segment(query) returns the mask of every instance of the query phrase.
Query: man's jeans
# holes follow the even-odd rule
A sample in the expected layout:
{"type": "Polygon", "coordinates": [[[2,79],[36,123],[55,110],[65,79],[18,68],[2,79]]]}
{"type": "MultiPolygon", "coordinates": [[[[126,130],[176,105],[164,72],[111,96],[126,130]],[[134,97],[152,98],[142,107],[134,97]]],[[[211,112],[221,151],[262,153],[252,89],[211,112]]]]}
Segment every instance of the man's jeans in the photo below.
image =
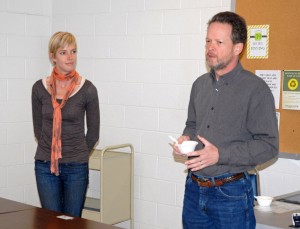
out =
{"type": "Polygon", "coordinates": [[[43,161],[35,160],[35,169],[36,179],[39,196],[41,202],[42,208],[44,208],[55,211],[74,216],[81,217],[82,210],[84,203],[88,184],[89,180],[89,174],[88,163],[65,163],[59,164],[60,175],[51,174],[50,169],[50,161],[43,161]]]}
{"type": "MultiPolygon", "coordinates": [[[[253,207],[254,205],[254,199],[252,185],[247,173],[246,177],[223,185],[218,187],[215,186],[211,187],[200,187],[196,182],[192,181],[190,173],[188,175],[186,181],[183,211],[183,225],[184,229],[231,229],[254,229],[256,224],[253,207]]],[[[220,178],[230,176],[229,174],[217,177],[220,178]]]]}

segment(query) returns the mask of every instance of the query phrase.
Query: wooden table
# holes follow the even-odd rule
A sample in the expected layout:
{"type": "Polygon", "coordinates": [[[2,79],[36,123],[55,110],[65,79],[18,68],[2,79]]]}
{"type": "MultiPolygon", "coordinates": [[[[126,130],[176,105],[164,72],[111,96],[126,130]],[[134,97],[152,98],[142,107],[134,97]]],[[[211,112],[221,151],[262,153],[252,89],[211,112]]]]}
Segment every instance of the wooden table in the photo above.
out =
{"type": "Polygon", "coordinates": [[[13,212],[23,210],[31,209],[35,208],[34,206],[25,204],[18,202],[2,198],[0,198],[0,214],[5,213],[13,212]]]}
{"type": "Polygon", "coordinates": [[[52,211],[13,201],[0,198],[0,227],[7,229],[117,229],[118,227],[113,226],[84,219],[83,218],[73,217],[73,219],[67,220],[58,218],[56,217],[64,214],[52,211]]]}

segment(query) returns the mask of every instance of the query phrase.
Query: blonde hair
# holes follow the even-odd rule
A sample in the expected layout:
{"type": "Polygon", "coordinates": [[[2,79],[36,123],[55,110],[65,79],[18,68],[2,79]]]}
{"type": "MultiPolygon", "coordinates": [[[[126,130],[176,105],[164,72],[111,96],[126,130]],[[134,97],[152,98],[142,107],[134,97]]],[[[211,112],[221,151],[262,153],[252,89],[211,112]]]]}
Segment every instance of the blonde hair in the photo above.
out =
{"type": "MultiPolygon", "coordinates": [[[[48,50],[50,56],[52,54],[54,58],[56,54],[56,53],[59,48],[62,48],[69,45],[74,44],[77,49],[77,46],[76,39],[74,35],[68,32],[61,32],[61,31],[53,34],[49,41],[48,50]]],[[[54,62],[53,64],[55,64],[54,62]]]]}

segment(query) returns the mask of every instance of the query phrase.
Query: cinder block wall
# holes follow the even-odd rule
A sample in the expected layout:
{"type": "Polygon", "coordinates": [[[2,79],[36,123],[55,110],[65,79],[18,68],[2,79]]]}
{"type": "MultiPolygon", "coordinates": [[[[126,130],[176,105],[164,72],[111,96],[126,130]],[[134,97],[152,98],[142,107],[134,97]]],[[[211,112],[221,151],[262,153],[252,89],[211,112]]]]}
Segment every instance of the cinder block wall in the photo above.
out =
{"type": "MultiPolygon", "coordinates": [[[[39,78],[49,75],[51,67],[47,55],[47,45],[50,35],[59,30],[72,32],[78,38],[78,72],[95,84],[99,92],[101,115],[101,140],[97,148],[109,145],[129,142],[135,146],[135,219],[134,228],[139,229],[162,228],[181,228],[181,215],[185,176],[185,167],[180,160],[173,157],[169,142],[168,135],[178,137],[184,127],[191,84],[200,75],[207,71],[204,56],[204,44],[206,32],[206,23],[211,16],[220,11],[231,10],[231,0],[71,0],[0,0],[0,158],[0,196],[39,206],[34,176],[33,161],[36,144],[33,136],[30,97],[32,84],[39,78]]],[[[300,173],[298,160],[279,159],[275,164],[261,172],[261,186],[263,194],[273,196],[299,189],[300,173]]],[[[89,196],[99,196],[99,175],[91,170],[89,196]]]]}
{"type": "Polygon", "coordinates": [[[37,205],[39,204],[36,188],[33,167],[33,158],[36,145],[33,134],[31,111],[31,88],[34,81],[49,74],[49,63],[47,55],[47,42],[51,33],[52,15],[52,0],[27,0],[23,1],[17,0],[0,0],[0,89],[0,192],[0,196],[3,197],[37,205]]]}

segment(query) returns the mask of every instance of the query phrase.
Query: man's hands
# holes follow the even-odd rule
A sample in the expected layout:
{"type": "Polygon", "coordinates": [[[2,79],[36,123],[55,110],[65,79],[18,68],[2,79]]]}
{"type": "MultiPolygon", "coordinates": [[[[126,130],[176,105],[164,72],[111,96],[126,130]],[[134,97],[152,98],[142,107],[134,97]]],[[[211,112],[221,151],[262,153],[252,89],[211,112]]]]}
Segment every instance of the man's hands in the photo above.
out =
{"type": "MultiPolygon", "coordinates": [[[[205,148],[195,151],[191,152],[186,155],[189,157],[194,157],[191,159],[186,161],[185,164],[185,166],[186,164],[188,169],[191,169],[191,171],[195,171],[200,170],[217,163],[219,159],[219,152],[216,146],[211,143],[204,138],[198,135],[198,139],[203,143],[204,147],[205,148]]],[[[173,152],[175,155],[179,155],[183,156],[185,154],[181,154],[176,144],[173,144],[173,152]]],[[[182,136],[178,138],[178,143],[180,144],[184,141],[189,140],[191,139],[187,136],[182,136]]]]}
{"type": "MultiPolygon", "coordinates": [[[[179,149],[176,145],[176,143],[174,143],[173,146],[173,152],[175,155],[186,156],[186,154],[182,154],[179,149]]],[[[184,141],[186,141],[190,140],[190,137],[188,136],[181,136],[177,139],[178,143],[179,144],[180,144],[184,141]]]]}

